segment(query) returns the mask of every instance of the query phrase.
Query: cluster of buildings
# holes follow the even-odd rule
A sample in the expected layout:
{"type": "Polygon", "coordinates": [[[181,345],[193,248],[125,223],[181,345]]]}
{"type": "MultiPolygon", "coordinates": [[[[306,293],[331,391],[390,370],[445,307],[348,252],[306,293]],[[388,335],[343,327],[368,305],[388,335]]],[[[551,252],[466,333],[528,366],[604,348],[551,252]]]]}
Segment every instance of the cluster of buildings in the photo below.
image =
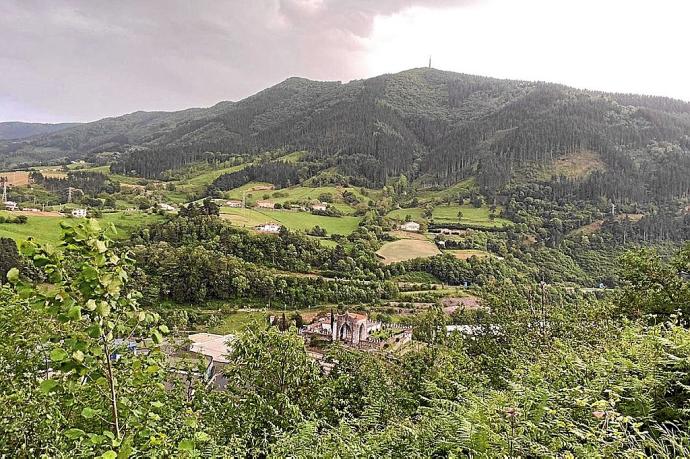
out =
{"type": "Polygon", "coordinates": [[[351,346],[371,350],[381,349],[393,346],[400,346],[412,340],[412,327],[390,325],[391,332],[387,338],[379,338],[374,335],[383,330],[385,325],[381,322],[370,320],[368,315],[364,313],[345,312],[341,314],[334,314],[331,310],[331,314],[322,314],[316,317],[312,323],[301,328],[300,332],[305,338],[308,344],[316,340],[326,340],[332,342],[339,342],[351,346]]]}

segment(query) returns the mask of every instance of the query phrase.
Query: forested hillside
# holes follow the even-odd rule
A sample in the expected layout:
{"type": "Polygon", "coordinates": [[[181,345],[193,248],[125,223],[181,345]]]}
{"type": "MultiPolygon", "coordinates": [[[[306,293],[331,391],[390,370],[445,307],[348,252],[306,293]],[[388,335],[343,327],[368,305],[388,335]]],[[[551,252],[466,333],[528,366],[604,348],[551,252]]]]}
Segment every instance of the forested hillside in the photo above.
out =
{"type": "Polygon", "coordinates": [[[21,139],[38,135],[51,133],[76,126],[80,123],[59,123],[55,124],[41,123],[7,122],[0,122],[0,140],[4,140],[21,139]]]}
{"type": "Polygon", "coordinates": [[[498,189],[523,168],[533,163],[549,164],[565,155],[587,151],[595,152],[604,167],[569,185],[568,192],[587,199],[607,196],[622,200],[664,199],[688,195],[690,187],[690,103],[665,98],[601,93],[578,90],[555,84],[504,80],[426,69],[415,69],[345,84],[292,78],[236,103],[222,103],[207,109],[193,109],[172,113],[136,113],[89,124],[3,146],[2,162],[6,165],[35,160],[41,155],[56,158],[92,157],[108,151],[115,160],[114,171],[147,177],[159,177],[165,171],[220,155],[254,154],[271,149],[306,150],[323,158],[341,174],[374,186],[402,174],[428,185],[445,185],[473,175],[481,186],[498,189]]]}

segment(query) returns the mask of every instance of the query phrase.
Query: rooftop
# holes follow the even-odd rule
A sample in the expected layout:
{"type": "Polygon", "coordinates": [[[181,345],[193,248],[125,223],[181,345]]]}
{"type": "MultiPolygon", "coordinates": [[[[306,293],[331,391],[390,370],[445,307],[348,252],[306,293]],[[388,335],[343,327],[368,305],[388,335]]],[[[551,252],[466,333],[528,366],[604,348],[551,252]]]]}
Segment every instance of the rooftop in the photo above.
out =
{"type": "Polygon", "coordinates": [[[230,334],[226,335],[219,335],[207,333],[199,333],[195,334],[189,335],[189,340],[193,342],[190,347],[190,351],[211,357],[215,362],[228,363],[227,359],[225,357],[230,351],[230,347],[227,343],[234,339],[234,335],[230,334]]]}

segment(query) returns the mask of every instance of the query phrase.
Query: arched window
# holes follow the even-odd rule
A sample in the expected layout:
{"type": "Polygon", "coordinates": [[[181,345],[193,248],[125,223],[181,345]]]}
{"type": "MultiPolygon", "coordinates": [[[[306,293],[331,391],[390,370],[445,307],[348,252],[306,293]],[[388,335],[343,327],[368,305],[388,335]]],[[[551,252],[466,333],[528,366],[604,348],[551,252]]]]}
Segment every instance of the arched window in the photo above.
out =
{"type": "Polygon", "coordinates": [[[340,328],[339,334],[339,339],[345,341],[352,335],[352,331],[349,325],[350,324],[344,323],[340,328]]]}

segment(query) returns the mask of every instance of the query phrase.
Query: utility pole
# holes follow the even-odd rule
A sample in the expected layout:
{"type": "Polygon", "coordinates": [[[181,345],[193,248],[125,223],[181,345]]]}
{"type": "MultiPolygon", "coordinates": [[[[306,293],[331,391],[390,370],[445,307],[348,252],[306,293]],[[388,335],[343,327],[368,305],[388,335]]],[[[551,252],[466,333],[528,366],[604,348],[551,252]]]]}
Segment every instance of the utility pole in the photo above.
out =
{"type": "Polygon", "coordinates": [[[541,323],[542,337],[545,336],[546,322],[546,282],[542,281],[540,284],[541,290],[541,323]]]}
{"type": "Polygon", "coordinates": [[[615,216],[615,211],[616,207],[614,203],[612,203],[611,206],[611,210],[612,216],[615,216]]]}
{"type": "Polygon", "coordinates": [[[1,183],[2,181],[3,186],[2,199],[2,203],[6,203],[7,201],[7,178],[5,177],[1,178],[0,179],[1,183]]]}

